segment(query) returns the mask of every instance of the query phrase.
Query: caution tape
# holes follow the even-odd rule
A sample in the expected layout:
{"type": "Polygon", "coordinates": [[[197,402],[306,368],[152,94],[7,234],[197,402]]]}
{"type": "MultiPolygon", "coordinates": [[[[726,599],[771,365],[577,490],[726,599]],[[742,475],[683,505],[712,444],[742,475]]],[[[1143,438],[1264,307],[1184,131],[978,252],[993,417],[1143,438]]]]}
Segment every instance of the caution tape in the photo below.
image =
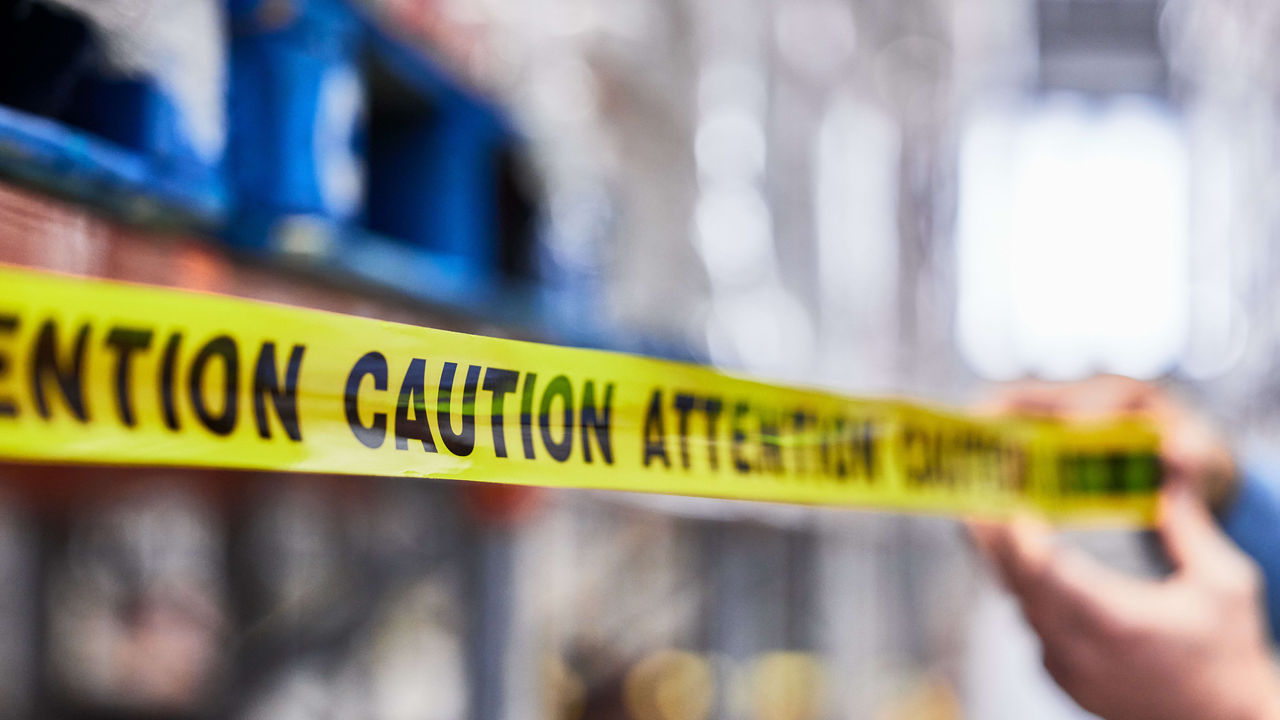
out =
{"type": "Polygon", "coordinates": [[[69,277],[0,266],[0,458],[15,461],[221,468],[452,479],[958,514],[1003,513],[1030,506],[1068,520],[1150,521],[1159,472],[1154,431],[1136,422],[1086,426],[977,417],[900,400],[849,398],[821,391],[764,384],[692,365],[634,356],[477,336],[207,294],[69,277]]]}

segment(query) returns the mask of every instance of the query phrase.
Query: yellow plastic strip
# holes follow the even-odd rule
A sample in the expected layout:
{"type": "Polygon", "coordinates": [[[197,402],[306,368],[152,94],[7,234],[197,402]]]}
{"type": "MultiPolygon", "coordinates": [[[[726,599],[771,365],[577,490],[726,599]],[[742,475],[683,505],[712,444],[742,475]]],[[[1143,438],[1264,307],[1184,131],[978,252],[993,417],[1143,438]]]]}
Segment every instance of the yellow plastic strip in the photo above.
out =
{"type": "Polygon", "coordinates": [[[476,336],[220,296],[62,276],[0,266],[0,460],[219,468],[441,478],[954,514],[1001,514],[1031,506],[1067,521],[1150,522],[1158,475],[1155,433],[1138,423],[1083,427],[1037,422],[982,419],[899,400],[854,398],[732,377],[703,367],[633,356],[476,336]]]}

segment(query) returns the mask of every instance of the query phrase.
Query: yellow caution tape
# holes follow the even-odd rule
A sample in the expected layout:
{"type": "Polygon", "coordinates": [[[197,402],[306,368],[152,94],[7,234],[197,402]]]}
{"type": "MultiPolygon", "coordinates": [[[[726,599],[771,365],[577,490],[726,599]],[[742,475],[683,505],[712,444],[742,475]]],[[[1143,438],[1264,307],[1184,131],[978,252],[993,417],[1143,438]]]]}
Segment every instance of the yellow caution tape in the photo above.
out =
{"type": "Polygon", "coordinates": [[[221,468],[439,478],[961,514],[992,514],[1031,506],[1068,520],[1150,521],[1158,473],[1155,432],[1138,422],[1088,426],[980,418],[897,400],[862,399],[735,378],[703,367],[626,355],[483,337],[213,295],[85,279],[0,267],[0,457],[7,460],[221,468]]]}

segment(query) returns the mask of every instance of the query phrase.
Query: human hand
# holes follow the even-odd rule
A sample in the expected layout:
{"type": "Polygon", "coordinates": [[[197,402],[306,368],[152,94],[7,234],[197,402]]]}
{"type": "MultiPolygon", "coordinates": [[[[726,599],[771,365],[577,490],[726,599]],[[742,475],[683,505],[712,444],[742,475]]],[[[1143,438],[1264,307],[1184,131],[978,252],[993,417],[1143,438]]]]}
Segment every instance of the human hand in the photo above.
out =
{"type": "Polygon", "coordinates": [[[1266,642],[1266,623],[1261,608],[1261,583],[1257,567],[1218,529],[1205,506],[1186,484],[1174,484],[1161,491],[1158,528],[1175,571],[1162,581],[1137,580],[1106,568],[1080,552],[1057,545],[1042,522],[1022,517],[1009,524],[970,523],[973,538],[1018,600],[1027,619],[1042,641],[1044,665],[1056,682],[1084,708],[1109,720],[1274,720],[1280,717],[1280,693],[1266,642]]]}
{"type": "Polygon", "coordinates": [[[1232,500],[1237,482],[1237,471],[1229,446],[1206,420],[1156,385],[1116,375],[1101,375],[1081,381],[1067,382],[1023,381],[1003,385],[978,408],[996,414],[1088,421],[1122,418],[1142,418],[1154,425],[1161,438],[1160,456],[1165,485],[1188,485],[1216,511],[1232,500]]]}

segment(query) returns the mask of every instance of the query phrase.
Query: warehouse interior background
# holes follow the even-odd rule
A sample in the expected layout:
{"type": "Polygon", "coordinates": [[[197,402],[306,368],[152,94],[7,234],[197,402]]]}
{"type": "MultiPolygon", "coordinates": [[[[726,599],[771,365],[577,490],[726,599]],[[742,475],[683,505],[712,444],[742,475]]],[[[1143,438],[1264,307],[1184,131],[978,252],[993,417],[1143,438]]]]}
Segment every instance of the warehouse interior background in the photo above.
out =
{"type": "MultiPolygon", "coordinates": [[[[1208,409],[1240,444],[1280,431],[1280,258],[1273,250],[1280,227],[1280,64],[1280,4],[1259,0],[144,0],[0,0],[0,262],[237,295],[476,333],[635,352],[714,365],[760,378],[875,396],[903,394],[964,406],[995,382],[1032,376],[1066,380],[1106,371],[1167,381],[1208,409]]],[[[0,717],[444,720],[764,720],[1086,718],[1043,674],[1030,635],[951,520],[710,500],[385,479],[2,464],[0,481],[0,717]]],[[[1136,533],[1089,532],[1073,538],[1119,566],[1155,570],[1136,533]]]]}

